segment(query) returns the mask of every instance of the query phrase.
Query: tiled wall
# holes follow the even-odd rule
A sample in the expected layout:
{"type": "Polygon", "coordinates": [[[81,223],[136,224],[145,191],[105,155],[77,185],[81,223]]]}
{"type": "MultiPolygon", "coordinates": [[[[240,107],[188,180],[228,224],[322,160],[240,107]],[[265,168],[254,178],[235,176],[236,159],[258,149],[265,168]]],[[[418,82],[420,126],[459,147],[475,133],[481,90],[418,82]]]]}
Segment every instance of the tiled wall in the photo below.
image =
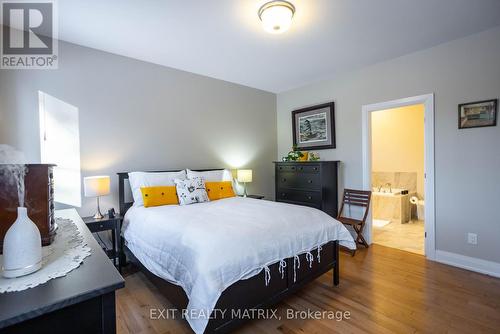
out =
{"type": "Polygon", "coordinates": [[[409,191],[409,193],[417,193],[417,172],[372,172],[372,187],[384,186],[384,188],[387,183],[391,183],[391,188],[396,188],[405,189],[409,191]]]}

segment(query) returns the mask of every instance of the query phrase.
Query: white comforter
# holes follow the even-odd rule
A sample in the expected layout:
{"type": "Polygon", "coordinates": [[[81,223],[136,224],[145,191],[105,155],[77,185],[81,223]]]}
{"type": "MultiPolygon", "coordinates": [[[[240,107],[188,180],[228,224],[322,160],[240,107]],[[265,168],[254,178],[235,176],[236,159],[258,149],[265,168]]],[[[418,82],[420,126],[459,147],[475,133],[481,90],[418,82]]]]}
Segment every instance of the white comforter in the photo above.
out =
{"type": "MultiPolygon", "coordinates": [[[[206,203],[182,206],[172,205],[149,208],[133,207],[126,214],[122,232],[128,247],[147,269],[158,276],[182,287],[189,298],[188,314],[196,310],[199,314],[210,314],[222,292],[228,287],[239,280],[256,275],[264,268],[283,259],[310,251],[330,241],[339,240],[340,244],[355,250],[355,244],[350,234],[343,225],[323,212],[314,208],[247,198],[235,197],[206,203]]],[[[195,333],[202,333],[208,322],[208,317],[201,316],[187,319],[195,333]]],[[[278,279],[279,273],[270,272],[270,279],[278,279]]]]}

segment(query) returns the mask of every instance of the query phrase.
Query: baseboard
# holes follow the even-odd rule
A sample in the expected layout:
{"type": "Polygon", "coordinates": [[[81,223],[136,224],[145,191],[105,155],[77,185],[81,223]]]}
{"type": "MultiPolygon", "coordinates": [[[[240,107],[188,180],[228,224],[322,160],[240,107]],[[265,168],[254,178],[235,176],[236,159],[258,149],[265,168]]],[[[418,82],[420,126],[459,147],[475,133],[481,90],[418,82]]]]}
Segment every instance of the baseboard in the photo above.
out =
{"type": "Polygon", "coordinates": [[[435,261],[453,266],[488,275],[496,277],[500,277],[500,263],[466,256],[458,254],[440,250],[436,250],[435,257],[435,261]]]}

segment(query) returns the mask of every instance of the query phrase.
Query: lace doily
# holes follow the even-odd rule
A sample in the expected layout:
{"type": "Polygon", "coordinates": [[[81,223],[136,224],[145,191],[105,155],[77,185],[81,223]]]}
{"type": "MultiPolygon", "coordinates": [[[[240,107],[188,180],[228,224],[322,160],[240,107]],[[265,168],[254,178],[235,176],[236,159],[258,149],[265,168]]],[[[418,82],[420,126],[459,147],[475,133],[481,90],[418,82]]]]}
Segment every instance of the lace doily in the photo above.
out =
{"type": "MultiPolygon", "coordinates": [[[[85,241],[78,228],[70,219],[56,218],[57,229],[57,233],[51,245],[42,247],[42,268],[36,272],[28,275],[16,278],[8,278],[0,277],[0,293],[15,291],[20,291],[37,286],[57,277],[64,276],[75,268],[79,267],[83,260],[91,254],[91,248],[87,246],[85,241]]],[[[3,256],[0,254],[0,265],[3,261],[3,256]]]]}

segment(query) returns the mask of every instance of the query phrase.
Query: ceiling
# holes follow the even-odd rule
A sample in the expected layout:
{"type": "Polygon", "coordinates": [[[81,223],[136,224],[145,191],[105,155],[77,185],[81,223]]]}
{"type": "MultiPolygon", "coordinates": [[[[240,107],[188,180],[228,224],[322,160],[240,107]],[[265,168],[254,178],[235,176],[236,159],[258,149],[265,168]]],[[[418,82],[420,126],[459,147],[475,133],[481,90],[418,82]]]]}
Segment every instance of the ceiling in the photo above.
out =
{"type": "Polygon", "coordinates": [[[500,25],[500,0],[290,0],[296,7],[295,17],[290,30],[280,35],[267,34],[262,28],[257,15],[258,8],[267,0],[59,0],[59,36],[62,40],[142,60],[274,92],[280,92],[332,76],[337,72],[350,70],[423,49],[500,25]]]}

